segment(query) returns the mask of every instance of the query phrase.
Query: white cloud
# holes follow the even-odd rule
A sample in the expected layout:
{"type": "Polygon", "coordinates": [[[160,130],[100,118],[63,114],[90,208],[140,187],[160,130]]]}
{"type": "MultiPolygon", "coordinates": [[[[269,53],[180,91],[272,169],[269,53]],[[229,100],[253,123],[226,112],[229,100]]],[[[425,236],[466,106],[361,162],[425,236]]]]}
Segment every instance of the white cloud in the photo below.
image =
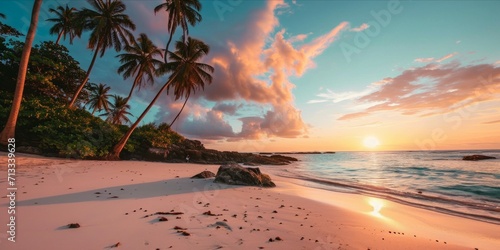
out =
{"type": "Polygon", "coordinates": [[[431,57],[429,58],[418,58],[414,60],[416,62],[425,63],[434,61],[435,58],[431,57]]]}
{"type": "Polygon", "coordinates": [[[368,24],[364,23],[359,26],[360,27],[351,28],[350,31],[355,32],[360,32],[370,27],[368,24]]]}

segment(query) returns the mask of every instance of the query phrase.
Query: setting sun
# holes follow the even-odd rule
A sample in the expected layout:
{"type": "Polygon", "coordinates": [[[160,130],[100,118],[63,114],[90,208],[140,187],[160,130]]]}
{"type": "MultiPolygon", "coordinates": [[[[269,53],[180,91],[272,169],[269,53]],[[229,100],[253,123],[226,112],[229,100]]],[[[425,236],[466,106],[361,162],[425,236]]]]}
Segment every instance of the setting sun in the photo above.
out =
{"type": "Polygon", "coordinates": [[[372,136],[369,136],[364,139],[363,144],[365,147],[373,149],[380,145],[380,141],[376,137],[372,136]]]}

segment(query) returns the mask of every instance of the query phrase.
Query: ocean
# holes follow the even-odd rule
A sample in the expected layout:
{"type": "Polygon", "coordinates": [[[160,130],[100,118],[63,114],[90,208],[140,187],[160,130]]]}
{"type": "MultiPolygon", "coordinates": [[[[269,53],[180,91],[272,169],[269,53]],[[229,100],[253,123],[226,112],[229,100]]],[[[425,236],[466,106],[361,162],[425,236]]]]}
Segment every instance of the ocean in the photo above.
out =
{"type": "Polygon", "coordinates": [[[500,224],[500,150],[490,150],[472,151],[463,150],[459,151],[408,151],[386,152],[338,152],[334,154],[298,154],[290,155],[300,160],[292,164],[274,169],[275,174],[285,177],[300,179],[306,181],[308,186],[334,191],[363,194],[382,198],[405,204],[493,223],[500,224]],[[498,159],[479,161],[463,161],[462,156],[478,154],[493,156],[498,159]]]}

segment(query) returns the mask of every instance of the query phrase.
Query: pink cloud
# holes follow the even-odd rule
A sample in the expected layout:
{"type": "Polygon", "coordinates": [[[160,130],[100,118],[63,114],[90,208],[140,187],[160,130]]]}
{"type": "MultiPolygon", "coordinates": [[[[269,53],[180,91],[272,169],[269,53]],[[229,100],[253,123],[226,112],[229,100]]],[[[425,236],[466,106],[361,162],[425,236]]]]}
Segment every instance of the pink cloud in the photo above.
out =
{"type": "MultiPolygon", "coordinates": [[[[305,39],[308,35],[300,35],[289,38],[285,37],[286,30],[282,29],[276,32],[279,22],[277,18],[278,10],[286,6],[284,1],[268,1],[264,8],[253,13],[249,17],[234,33],[227,33],[225,37],[218,37],[218,43],[212,46],[207,62],[215,67],[214,79],[211,85],[191,97],[184,111],[193,114],[198,103],[207,101],[217,103],[211,110],[197,109],[201,112],[206,112],[206,115],[196,116],[183,115],[177,123],[177,127],[181,133],[199,138],[220,139],[224,137],[229,140],[283,137],[299,137],[307,133],[308,126],[304,122],[301,116],[301,112],[293,105],[294,98],[292,91],[295,86],[290,80],[291,76],[301,77],[309,68],[314,66],[314,58],[319,55],[332,44],[341,32],[349,26],[345,21],[325,34],[320,36],[308,43],[294,46],[293,42],[305,39]],[[235,133],[239,129],[231,127],[227,120],[238,120],[242,123],[241,132],[235,133]],[[258,112],[241,112],[249,105],[256,105],[258,112]],[[213,134],[209,131],[214,129],[213,134]]],[[[159,105],[166,108],[167,112],[162,113],[157,116],[157,121],[171,120],[179,108],[178,104],[173,104],[171,98],[165,98],[159,105]]]]}
{"type": "Polygon", "coordinates": [[[455,52],[453,53],[449,53],[451,54],[446,55],[441,58],[435,61],[439,63],[449,59],[453,57],[459,53],[455,52]]]}
{"type": "Polygon", "coordinates": [[[369,115],[381,111],[395,111],[405,115],[415,115],[426,116],[447,113],[466,106],[497,99],[500,92],[500,67],[490,64],[486,64],[463,66],[457,63],[450,63],[441,67],[437,67],[433,64],[405,71],[401,74],[391,79],[391,82],[381,86],[378,90],[356,100],[360,103],[369,103],[378,102],[378,104],[371,106],[360,112],[347,114],[339,118],[341,120],[347,120],[369,115]]]}

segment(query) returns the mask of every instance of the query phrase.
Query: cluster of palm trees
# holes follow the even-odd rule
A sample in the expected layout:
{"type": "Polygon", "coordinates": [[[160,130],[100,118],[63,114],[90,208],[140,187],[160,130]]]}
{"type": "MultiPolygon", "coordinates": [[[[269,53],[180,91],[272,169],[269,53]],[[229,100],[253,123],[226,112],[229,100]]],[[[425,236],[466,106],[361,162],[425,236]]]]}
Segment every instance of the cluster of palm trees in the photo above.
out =
{"type": "MultiPolygon", "coordinates": [[[[83,32],[90,32],[88,46],[94,53],[85,78],[81,83],[68,104],[68,108],[74,108],[75,102],[88,81],[98,54],[101,58],[108,48],[114,48],[117,52],[126,51],[118,55],[121,65],[117,71],[126,79],[130,77],[134,79],[128,97],[113,96],[114,104],[108,101],[110,88],[103,84],[91,85],[91,96],[88,104],[92,110],[92,115],[97,111],[105,111],[106,120],[115,124],[130,123],[128,110],[130,106],[126,103],[131,99],[133,92],[148,84],[154,84],[156,78],[168,74],[168,79],[144,111],[130,127],[108,155],[108,159],[119,159],[119,154],[133,132],[164,91],[173,90],[175,100],[182,98],[188,99],[196,90],[201,89],[212,82],[213,66],[199,62],[203,57],[209,53],[209,46],[200,40],[189,37],[188,24],[193,26],[202,20],[200,13],[201,7],[199,0],[166,0],[154,9],[154,13],[165,10],[168,15],[167,25],[170,35],[164,52],[160,49],[142,32],[136,40],[132,33],[136,27],[129,16],[125,14],[126,6],[121,0],[86,0],[92,8],[84,8],[80,10],[67,6],[49,10],[57,16],[47,20],[54,23],[50,32],[57,35],[56,43],[69,36],[70,43],[77,37],[81,37],[83,32]],[[176,42],[174,51],[168,51],[174,33],[179,25],[183,30],[182,39],[176,42]],[[157,59],[164,57],[164,61],[157,59]]],[[[37,15],[32,17],[32,24],[35,32],[40,7],[42,0],[35,0],[33,11],[37,15]]],[[[14,129],[10,134],[5,128],[0,135],[1,143],[5,143],[9,137],[13,137],[14,129]]],[[[13,109],[15,105],[16,97],[20,96],[18,109],[22,95],[22,89],[19,94],[16,88],[13,109]]],[[[32,45],[27,42],[32,30],[30,25],[25,48],[32,45]]],[[[26,75],[26,69],[20,68],[20,75],[26,75]]],[[[17,86],[24,85],[24,80],[20,81],[19,76],[17,86]]],[[[6,129],[13,122],[9,118],[6,129]]],[[[15,120],[13,125],[15,129],[15,120]]]]}

